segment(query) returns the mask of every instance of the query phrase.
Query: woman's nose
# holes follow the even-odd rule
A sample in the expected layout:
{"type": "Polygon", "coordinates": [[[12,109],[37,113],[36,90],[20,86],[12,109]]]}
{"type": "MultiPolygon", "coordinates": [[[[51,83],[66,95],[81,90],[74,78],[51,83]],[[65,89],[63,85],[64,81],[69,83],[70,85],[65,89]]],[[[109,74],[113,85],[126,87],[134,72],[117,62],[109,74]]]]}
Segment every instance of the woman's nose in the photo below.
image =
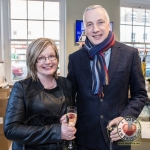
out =
{"type": "Polygon", "coordinates": [[[51,61],[47,56],[45,62],[46,63],[51,63],[51,61]]]}

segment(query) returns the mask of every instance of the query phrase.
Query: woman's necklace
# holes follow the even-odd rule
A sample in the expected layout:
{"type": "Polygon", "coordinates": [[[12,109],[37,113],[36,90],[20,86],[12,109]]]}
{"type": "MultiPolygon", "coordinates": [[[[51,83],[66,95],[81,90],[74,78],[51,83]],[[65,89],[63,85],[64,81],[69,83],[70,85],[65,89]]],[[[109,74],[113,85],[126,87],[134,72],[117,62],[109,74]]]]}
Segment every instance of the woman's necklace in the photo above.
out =
{"type": "Polygon", "coordinates": [[[55,87],[56,85],[56,80],[54,78],[53,82],[52,86],[51,86],[45,89],[51,89],[55,87]]]}

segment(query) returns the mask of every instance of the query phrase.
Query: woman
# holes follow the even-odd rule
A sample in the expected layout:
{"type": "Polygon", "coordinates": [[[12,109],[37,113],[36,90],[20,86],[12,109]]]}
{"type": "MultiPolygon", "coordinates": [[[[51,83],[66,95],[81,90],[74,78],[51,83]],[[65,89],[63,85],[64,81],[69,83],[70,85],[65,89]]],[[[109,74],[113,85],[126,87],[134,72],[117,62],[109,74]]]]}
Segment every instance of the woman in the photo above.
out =
{"type": "Polygon", "coordinates": [[[56,45],[51,39],[45,38],[40,38],[33,41],[29,46],[27,50],[26,59],[28,74],[26,79],[16,82],[14,85],[8,101],[5,118],[4,127],[4,131],[6,138],[13,141],[12,150],[23,150],[21,149],[30,150],[62,150],[62,140],[71,140],[75,138],[74,134],[76,131],[75,127],[71,127],[66,123],[64,118],[66,111],[67,106],[74,104],[71,100],[71,87],[70,83],[66,78],[57,76],[57,71],[59,59],[58,52],[56,45]]]}

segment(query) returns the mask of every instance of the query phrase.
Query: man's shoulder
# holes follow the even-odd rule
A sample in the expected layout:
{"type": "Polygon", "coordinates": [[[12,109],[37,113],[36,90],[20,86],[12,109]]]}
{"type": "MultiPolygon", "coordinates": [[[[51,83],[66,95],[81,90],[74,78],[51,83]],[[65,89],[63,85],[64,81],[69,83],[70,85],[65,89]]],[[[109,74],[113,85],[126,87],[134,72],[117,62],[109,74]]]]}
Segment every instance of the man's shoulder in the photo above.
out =
{"type": "Polygon", "coordinates": [[[78,56],[84,53],[87,53],[85,48],[84,47],[70,54],[70,56],[78,56]]]}
{"type": "Polygon", "coordinates": [[[119,47],[123,49],[125,48],[127,51],[128,49],[131,50],[129,49],[136,50],[138,49],[132,46],[128,45],[126,45],[126,44],[121,42],[115,41],[115,42],[114,46],[117,47],[119,47]]]}

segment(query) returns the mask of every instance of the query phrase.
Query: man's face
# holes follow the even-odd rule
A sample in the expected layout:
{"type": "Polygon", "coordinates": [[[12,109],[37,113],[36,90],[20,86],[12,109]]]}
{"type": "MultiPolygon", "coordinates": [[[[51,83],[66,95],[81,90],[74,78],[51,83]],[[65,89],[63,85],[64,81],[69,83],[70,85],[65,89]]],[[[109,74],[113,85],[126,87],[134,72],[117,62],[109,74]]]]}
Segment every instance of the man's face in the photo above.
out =
{"type": "Polygon", "coordinates": [[[106,17],[106,15],[105,15],[103,10],[100,8],[95,8],[97,9],[90,10],[86,12],[84,16],[85,32],[86,35],[89,39],[94,45],[98,44],[102,42],[106,39],[108,35],[110,30],[110,26],[109,22],[106,17]]]}

